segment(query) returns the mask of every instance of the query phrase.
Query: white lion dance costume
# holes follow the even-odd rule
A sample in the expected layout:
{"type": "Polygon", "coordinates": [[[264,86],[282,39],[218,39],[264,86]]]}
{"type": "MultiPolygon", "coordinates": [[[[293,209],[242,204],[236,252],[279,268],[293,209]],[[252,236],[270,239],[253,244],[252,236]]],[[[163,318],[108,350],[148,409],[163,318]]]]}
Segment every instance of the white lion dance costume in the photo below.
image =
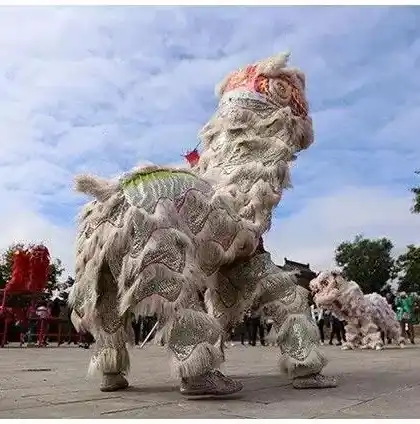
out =
{"type": "Polygon", "coordinates": [[[366,349],[375,349],[379,350],[383,348],[380,331],[384,332],[386,336],[402,346],[404,342],[396,315],[384,297],[376,293],[364,295],[358,284],[352,281],[347,281],[338,270],[330,272],[322,272],[310,282],[310,288],[314,296],[314,301],[318,306],[331,311],[340,319],[346,321],[346,341],[343,346],[344,350],[359,348],[366,349]]]}
{"type": "Polygon", "coordinates": [[[281,351],[281,369],[289,374],[296,388],[333,387],[336,379],[319,374],[327,362],[319,349],[317,328],[309,318],[307,291],[296,285],[294,276],[281,271],[259,245],[261,237],[270,227],[272,211],[281,199],[283,189],[289,186],[289,163],[299,151],[308,147],[313,141],[312,125],[304,93],[305,79],[300,71],[286,67],[288,55],[280,55],[260,62],[229,75],[218,88],[219,102],[217,111],[201,132],[203,153],[197,165],[191,170],[151,167],[135,170],[114,182],[91,176],[78,176],[76,189],[95,198],[81,212],[77,244],[76,281],[70,301],[73,308],[72,319],[76,328],[88,330],[96,338],[96,351],[91,359],[90,372],[97,371],[102,375],[101,391],[121,390],[129,385],[125,377],[129,367],[128,343],[131,314],[157,314],[159,319],[159,337],[172,354],[172,369],[181,381],[181,393],[188,396],[225,395],[241,391],[241,384],[223,375],[218,369],[224,358],[222,347],[225,333],[238,321],[251,303],[267,305],[274,315],[281,351]]]}

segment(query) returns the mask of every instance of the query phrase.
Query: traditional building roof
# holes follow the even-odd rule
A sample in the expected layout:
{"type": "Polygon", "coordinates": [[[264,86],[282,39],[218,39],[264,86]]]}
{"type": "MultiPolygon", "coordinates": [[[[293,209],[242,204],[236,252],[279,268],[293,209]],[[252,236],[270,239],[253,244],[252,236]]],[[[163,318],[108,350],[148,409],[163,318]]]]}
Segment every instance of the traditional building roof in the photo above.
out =
{"type": "Polygon", "coordinates": [[[316,273],[310,269],[310,265],[294,261],[284,258],[284,266],[276,265],[285,271],[291,271],[295,270],[300,271],[298,275],[298,284],[308,289],[309,287],[309,282],[316,277],[316,273]]]}

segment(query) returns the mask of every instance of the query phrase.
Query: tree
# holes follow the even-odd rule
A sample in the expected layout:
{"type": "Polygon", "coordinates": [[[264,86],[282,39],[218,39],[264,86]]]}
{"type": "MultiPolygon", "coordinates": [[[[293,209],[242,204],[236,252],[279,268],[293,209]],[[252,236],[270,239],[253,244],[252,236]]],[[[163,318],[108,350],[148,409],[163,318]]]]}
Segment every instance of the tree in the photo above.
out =
{"type": "Polygon", "coordinates": [[[13,262],[14,252],[19,249],[24,249],[24,243],[14,243],[7,248],[3,253],[0,258],[0,289],[3,289],[11,278],[13,262]]]}
{"type": "Polygon", "coordinates": [[[75,281],[71,276],[68,276],[67,280],[63,283],[59,285],[57,294],[60,300],[66,303],[68,299],[69,293],[69,289],[74,285],[75,281]]]}
{"type": "Polygon", "coordinates": [[[341,267],[346,278],[354,281],[359,284],[364,293],[379,292],[393,276],[394,262],[391,253],[393,246],[392,242],[388,238],[374,239],[369,239],[365,238],[361,235],[357,235],[352,242],[348,241],[343,242],[336,248],[335,255],[336,263],[341,267]]]}
{"type": "Polygon", "coordinates": [[[420,293],[420,247],[412,245],[408,245],[405,253],[399,256],[396,262],[395,268],[398,275],[398,287],[399,291],[412,292],[420,293]]]}
{"type": "MultiPolygon", "coordinates": [[[[420,185],[412,188],[411,187],[411,191],[414,195],[414,201],[411,211],[412,209],[412,213],[419,214],[420,214],[420,185]]],[[[416,171],[415,173],[420,175],[420,171],[416,171]]]]}

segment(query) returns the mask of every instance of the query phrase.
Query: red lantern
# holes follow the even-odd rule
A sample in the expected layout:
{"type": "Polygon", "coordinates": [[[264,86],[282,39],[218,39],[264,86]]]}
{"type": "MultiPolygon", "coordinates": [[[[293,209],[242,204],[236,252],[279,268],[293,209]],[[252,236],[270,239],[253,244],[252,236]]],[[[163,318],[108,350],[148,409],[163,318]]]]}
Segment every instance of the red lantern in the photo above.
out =
{"type": "Polygon", "coordinates": [[[193,167],[199,162],[200,156],[197,149],[195,149],[190,152],[187,152],[184,156],[192,168],[193,167]]]}
{"type": "Polygon", "coordinates": [[[5,289],[7,293],[13,293],[25,291],[29,277],[30,271],[30,256],[27,250],[17,250],[14,254],[13,264],[12,269],[12,275],[10,280],[7,284],[5,289]]]}
{"type": "Polygon", "coordinates": [[[50,261],[50,255],[48,250],[44,245],[39,245],[34,247],[31,251],[30,258],[30,272],[28,290],[32,292],[42,292],[46,287],[49,275],[50,261]]]}

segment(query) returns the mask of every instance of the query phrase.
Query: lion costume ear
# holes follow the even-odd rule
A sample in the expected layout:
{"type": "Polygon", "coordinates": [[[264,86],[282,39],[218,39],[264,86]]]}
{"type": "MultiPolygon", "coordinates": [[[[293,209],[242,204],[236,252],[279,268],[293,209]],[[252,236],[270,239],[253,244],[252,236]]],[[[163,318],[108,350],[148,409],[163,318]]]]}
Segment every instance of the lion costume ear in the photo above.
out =
{"type": "Polygon", "coordinates": [[[282,71],[287,65],[288,61],[290,57],[290,52],[284,52],[286,53],[281,53],[266,59],[262,61],[257,63],[257,69],[256,67],[257,74],[263,75],[267,77],[276,77],[280,75],[282,71]]]}
{"type": "MultiPolygon", "coordinates": [[[[256,75],[262,75],[273,78],[278,77],[287,65],[290,56],[290,52],[285,52],[273,56],[255,63],[253,66],[256,66],[256,75]]],[[[245,68],[239,69],[241,70],[230,72],[215,88],[215,94],[217,98],[220,98],[229,81],[233,76],[245,71],[245,68]]],[[[305,85],[304,80],[305,78],[302,72],[294,69],[294,72],[302,83],[304,88],[305,85]]]]}
{"type": "Polygon", "coordinates": [[[217,98],[220,98],[222,93],[224,90],[230,79],[235,73],[236,72],[230,72],[220,83],[216,85],[215,90],[215,94],[217,98]]]}

